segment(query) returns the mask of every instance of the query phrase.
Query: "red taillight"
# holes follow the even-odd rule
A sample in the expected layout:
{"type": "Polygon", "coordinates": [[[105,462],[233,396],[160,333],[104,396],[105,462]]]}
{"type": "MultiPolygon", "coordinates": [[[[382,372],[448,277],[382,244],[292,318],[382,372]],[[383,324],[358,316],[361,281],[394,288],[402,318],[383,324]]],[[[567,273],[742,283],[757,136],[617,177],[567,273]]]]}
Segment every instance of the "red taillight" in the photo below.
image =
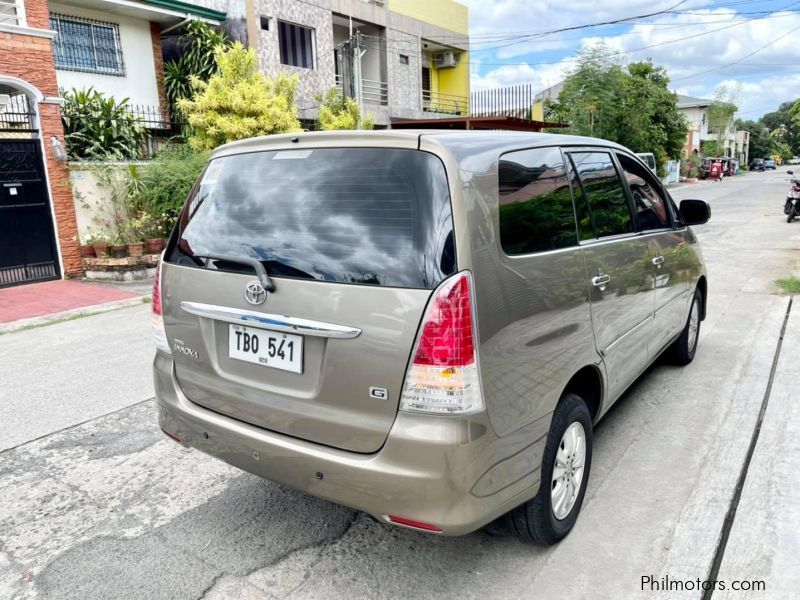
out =
{"type": "Polygon", "coordinates": [[[428,531],[437,532],[441,532],[440,528],[434,525],[405,518],[396,516],[392,516],[388,516],[388,520],[393,523],[424,530],[428,531]]]}
{"type": "Polygon", "coordinates": [[[156,267],[156,271],[152,293],[152,312],[157,315],[162,315],[161,295],[160,282],[161,265],[159,261],[159,265],[156,267]]]}
{"type": "Polygon", "coordinates": [[[434,293],[424,316],[413,359],[407,371],[399,408],[405,411],[446,414],[472,414],[483,410],[484,404],[481,389],[475,347],[471,303],[471,290],[472,280],[469,272],[462,272],[443,283],[434,293]]]}
{"type": "Polygon", "coordinates": [[[465,366],[474,363],[474,355],[469,280],[467,275],[463,274],[452,282],[450,286],[440,289],[434,297],[423,327],[413,364],[424,365],[454,367],[465,366]]]}

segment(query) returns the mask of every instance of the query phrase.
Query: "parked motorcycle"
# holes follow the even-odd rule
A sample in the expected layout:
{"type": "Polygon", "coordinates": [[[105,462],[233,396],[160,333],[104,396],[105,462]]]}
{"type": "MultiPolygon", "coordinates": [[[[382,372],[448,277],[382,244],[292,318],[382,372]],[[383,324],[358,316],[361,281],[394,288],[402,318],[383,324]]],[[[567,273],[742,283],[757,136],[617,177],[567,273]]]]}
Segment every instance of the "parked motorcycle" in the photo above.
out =
{"type": "MultiPolygon", "coordinates": [[[[796,216],[800,215],[800,179],[792,178],[791,181],[791,187],[786,199],[784,207],[784,212],[787,216],[787,223],[791,223],[796,216]]],[[[793,171],[787,171],[788,175],[793,175],[793,171]]]]}

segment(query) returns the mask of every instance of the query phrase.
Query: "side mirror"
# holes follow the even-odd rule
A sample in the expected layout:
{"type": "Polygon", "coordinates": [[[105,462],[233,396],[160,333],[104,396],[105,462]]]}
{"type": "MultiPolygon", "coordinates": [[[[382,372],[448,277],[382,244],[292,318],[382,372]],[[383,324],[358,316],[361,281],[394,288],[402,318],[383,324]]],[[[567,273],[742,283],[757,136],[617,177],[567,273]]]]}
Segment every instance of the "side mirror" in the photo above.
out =
{"type": "Polygon", "coordinates": [[[679,209],[680,219],[683,225],[700,225],[706,223],[709,219],[711,215],[710,207],[704,200],[698,200],[688,199],[680,201],[679,209]]]}
{"type": "Polygon", "coordinates": [[[792,175],[793,175],[793,170],[789,170],[788,169],[787,174],[792,175]]]}

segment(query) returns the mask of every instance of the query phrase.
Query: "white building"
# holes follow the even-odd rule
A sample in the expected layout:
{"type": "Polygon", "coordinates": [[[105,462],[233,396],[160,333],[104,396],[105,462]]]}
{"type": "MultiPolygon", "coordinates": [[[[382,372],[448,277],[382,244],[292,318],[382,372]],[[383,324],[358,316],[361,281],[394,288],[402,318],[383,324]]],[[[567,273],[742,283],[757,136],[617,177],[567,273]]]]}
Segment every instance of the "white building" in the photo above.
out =
{"type": "Polygon", "coordinates": [[[190,21],[199,19],[218,26],[225,18],[225,13],[175,0],[66,0],[58,2],[49,2],[50,26],[55,33],[53,41],[57,82],[60,89],[64,90],[93,88],[120,101],[127,98],[129,104],[156,115],[167,108],[164,90],[161,35],[190,21]]]}

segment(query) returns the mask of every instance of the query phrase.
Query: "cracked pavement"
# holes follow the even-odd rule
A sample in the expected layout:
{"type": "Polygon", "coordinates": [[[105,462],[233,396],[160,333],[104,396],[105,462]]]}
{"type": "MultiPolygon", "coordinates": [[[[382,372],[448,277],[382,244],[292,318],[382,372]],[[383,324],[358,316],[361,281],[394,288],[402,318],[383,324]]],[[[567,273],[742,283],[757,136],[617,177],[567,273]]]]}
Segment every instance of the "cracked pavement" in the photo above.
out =
{"type": "MultiPolygon", "coordinates": [[[[675,198],[700,197],[711,201],[713,221],[699,229],[710,277],[709,317],[703,325],[697,360],[684,370],[660,364],[647,371],[597,428],[592,471],[583,511],[573,533],[555,548],[532,547],[481,531],[461,538],[445,538],[382,525],[366,515],[252,476],[167,439],[157,427],[150,372],[149,305],[143,305],[0,337],[3,380],[0,386],[0,598],[17,600],[62,598],[101,599],[352,598],[482,598],[549,597],[602,598],[668,597],[640,591],[641,575],[702,578],[708,573],[759,410],[788,301],[774,294],[773,279],[799,272],[800,224],[787,225],[779,210],[787,184],[781,171],[677,189],[675,198]]],[[[760,505],[759,488],[748,479],[719,576],[766,579],[768,593],[734,597],[789,598],[789,549],[799,546],[798,535],[781,527],[782,503],[800,492],[790,456],[800,459],[800,449],[789,434],[792,387],[786,375],[792,350],[800,350],[800,326],[788,334],[775,384],[782,413],[766,410],[764,441],[757,446],[754,464],[766,476],[776,475],[768,489],[780,490],[767,505],[760,505]],[[773,445],[789,448],[778,465],[764,449],[773,445]]],[[[800,304],[792,312],[800,320],[800,304]]]]}

